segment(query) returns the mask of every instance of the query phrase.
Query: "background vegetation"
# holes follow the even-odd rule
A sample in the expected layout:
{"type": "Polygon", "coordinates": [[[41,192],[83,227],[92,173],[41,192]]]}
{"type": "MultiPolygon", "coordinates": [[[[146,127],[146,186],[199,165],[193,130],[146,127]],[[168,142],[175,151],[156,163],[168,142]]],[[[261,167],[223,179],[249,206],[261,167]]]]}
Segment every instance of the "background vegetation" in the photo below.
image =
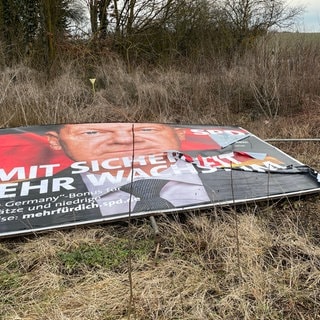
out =
{"type": "MultiPolygon", "coordinates": [[[[254,13],[256,1],[226,1],[228,12],[208,1],[165,1],[166,6],[156,6],[156,1],[124,1],[124,8],[116,8],[117,1],[88,1],[92,33],[89,37],[80,33],[81,11],[66,1],[12,1],[0,0],[1,49],[0,54],[0,90],[1,127],[68,122],[149,121],[161,122],[240,125],[262,138],[319,138],[320,116],[320,34],[283,33],[270,31],[272,24],[262,24],[255,14],[238,16],[239,12],[254,13]],[[237,4],[248,4],[242,12],[237,4]],[[90,81],[96,79],[94,89],[90,81]],[[150,15],[144,14],[149,7],[150,15]]],[[[221,208],[157,218],[161,235],[160,239],[155,238],[148,219],[75,229],[1,240],[0,245],[0,319],[164,319],[319,319],[320,309],[320,197],[315,196],[233,208],[221,208]]],[[[301,161],[319,170],[320,143],[278,143],[277,146],[301,161]]],[[[278,23],[289,22],[299,11],[283,10],[278,5],[278,23]]]]}

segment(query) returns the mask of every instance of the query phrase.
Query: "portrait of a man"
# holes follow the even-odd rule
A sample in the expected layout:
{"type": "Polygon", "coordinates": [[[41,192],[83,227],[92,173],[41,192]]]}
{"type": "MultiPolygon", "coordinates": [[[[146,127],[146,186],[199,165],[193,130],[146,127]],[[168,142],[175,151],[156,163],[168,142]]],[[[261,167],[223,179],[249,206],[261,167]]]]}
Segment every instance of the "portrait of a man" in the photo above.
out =
{"type": "MultiPolygon", "coordinates": [[[[168,151],[179,150],[184,134],[184,128],[174,128],[164,124],[142,123],[137,124],[123,123],[102,124],[96,123],[94,124],[72,124],[58,127],[56,131],[50,131],[46,133],[51,148],[55,150],[61,150],[76,163],[84,163],[90,167],[89,171],[79,173],[83,182],[94,197],[99,206],[103,216],[131,211],[145,211],[166,209],[206,202],[210,200],[194,166],[187,162],[170,158],[168,151]]],[[[81,166],[73,169],[71,173],[81,172],[81,166]]]]}

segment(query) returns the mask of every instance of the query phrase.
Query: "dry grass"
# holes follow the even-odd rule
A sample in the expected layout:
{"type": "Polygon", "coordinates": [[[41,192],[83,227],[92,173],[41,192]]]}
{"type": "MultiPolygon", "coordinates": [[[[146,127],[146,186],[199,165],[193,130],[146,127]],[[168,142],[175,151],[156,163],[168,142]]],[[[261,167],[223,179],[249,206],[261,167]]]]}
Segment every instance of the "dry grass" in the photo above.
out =
{"type": "MultiPolygon", "coordinates": [[[[130,319],[320,319],[320,200],[319,195],[273,203],[246,206],[235,210],[219,209],[157,218],[161,234],[159,251],[148,220],[139,220],[128,226],[125,222],[4,240],[0,244],[0,320],[130,319]],[[133,305],[129,306],[130,292],[128,272],[129,243],[132,248],[133,305]]],[[[79,62],[67,62],[63,72],[49,81],[42,75],[22,66],[4,69],[0,77],[1,127],[66,122],[103,121],[148,121],[240,125],[263,138],[296,138],[319,137],[320,109],[319,51],[299,40],[299,45],[292,48],[275,45],[277,50],[273,51],[262,42],[259,52],[228,64],[212,61],[204,66],[188,65],[184,68],[150,69],[137,68],[128,73],[125,65],[115,59],[103,61],[87,68],[79,62]],[[93,77],[97,78],[95,94],[88,79],[93,77]]],[[[281,143],[275,145],[303,162],[319,170],[320,143],[281,143]]]]}
{"type": "Polygon", "coordinates": [[[319,232],[320,228],[319,197],[313,197],[311,201],[304,200],[279,203],[273,206],[248,207],[236,213],[217,210],[213,212],[191,214],[187,216],[163,217],[158,218],[162,239],[157,259],[153,256],[156,245],[152,245],[152,231],[147,222],[137,221],[128,233],[126,226],[112,225],[52,233],[42,236],[3,241],[1,246],[2,256],[2,306],[1,311],[3,319],[128,319],[129,286],[126,261],[115,267],[105,267],[85,259],[74,266],[72,272],[66,268],[66,261],[61,259],[61,252],[73,252],[84,243],[90,247],[114,247],[126,238],[135,244],[142,240],[150,242],[147,248],[133,254],[133,290],[134,306],[131,317],[137,319],[317,319],[320,309],[320,261],[319,232]],[[239,248],[236,244],[236,218],[238,222],[239,248]]]}

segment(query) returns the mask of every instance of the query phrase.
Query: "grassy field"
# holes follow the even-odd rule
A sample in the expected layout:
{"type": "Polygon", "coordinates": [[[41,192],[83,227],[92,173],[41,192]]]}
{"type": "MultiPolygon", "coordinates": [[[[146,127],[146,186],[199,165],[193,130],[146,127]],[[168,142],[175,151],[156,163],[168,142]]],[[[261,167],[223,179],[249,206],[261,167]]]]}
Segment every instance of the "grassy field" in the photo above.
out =
{"type": "MultiPolygon", "coordinates": [[[[161,237],[156,237],[148,219],[94,226],[1,240],[0,245],[0,319],[9,320],[157,319],[161,320],[178,319],[320,319],[320,195],[304,197],[270,203],[253,204],[236,208],[220,208],[156,217],[161,237]]],[[[320,136],[320,45],[316,41],[299,46],[280,45],[276,40],[272,46],[263,41],[256,51],[227,62],[214,58],[194,64],[186,63],[166,68],[140,67],[129,70],[119,59],[104,56],[90,61],[80,59],[61,62],[63,70],[52,79],[23,65],[3,69],[0,78],[1,127],[68,122],[148,121],[186,123],[239,125],[262,138],[315,138],[320,136]],[[97,78],[94,92],[89,78],[97,78]]],[[[314,169],[320,170],[320,142],[276,142],[276,146],[314,169]]]]}

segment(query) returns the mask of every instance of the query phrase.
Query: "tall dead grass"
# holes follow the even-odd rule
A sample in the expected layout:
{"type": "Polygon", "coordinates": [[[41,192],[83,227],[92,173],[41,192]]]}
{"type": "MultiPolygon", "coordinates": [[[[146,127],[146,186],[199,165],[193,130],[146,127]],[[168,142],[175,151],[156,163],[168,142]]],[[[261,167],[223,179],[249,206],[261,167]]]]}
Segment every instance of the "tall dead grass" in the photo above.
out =
{"type": "Polygon", "coordinates": [[[272,39],[266,38],[261,41],[255,51],[249,51],[242,57],[235,56],[234,61],[228,61],[214,57],[198,64],[187,62],[164,68],[159,67],[141,66],[128,70],[128,66],[115,57],[96,59],[95,64],[86,62],[85,57],[74,61],[66,58],[61,67],[64,71],[59,73],[52,79],[48,80],[45,75],[22,66],[3,69],[0,79],[0,85],[3,89],[0,95],[0,104],[2,111],[1,127],[50,123],[94,121],[149,121],[197,123],[236,124],[250,122],[255,119],[273,119],[279,116],[288,116],[318,110],[319,106],[320,84],[319,74],[320,70],[318,42],[292,38],[288,38],[284,35],[275,35],[272,39]],[[90,78],[96,78],[95,91],[91,87],[90,78]]]}
{"type": "MultiPolygon", "coordinates": [[[[219,209],[157,218],[161,234],[160,249],[154,241],[153,231],[147,220],[135,220],[129,229],[126,223],[109,224],[104,226],[88,227],[4,240],[0,241],[0,319],[10,320],[117,319],[320,319],[320,197],[314,196],[308,198],[279,201],[268,205],[254,204],[233,210],[219,209]],[[133,302],[131,310],[127,258],[129,241],[132,246],[132,276],[133,302]]],[[[127,71],[127,66],[117,59],[101,60],[98,64],[87,66],[80,61],[65,61],[64,71],[49,81],[45,76],[23,66],[4,69],[0,77],[1,127],[66,122],[103,121],[147,121],[241,125],[262,138],[291,137],[301,138],[318,137],[320,120],[319,50],[317,42],[298,39],[293,46],[273,38],[272,42],[261,42],[258,52],[248,52],[246,56],[227,63],[213,58],[200,65],[186,64],[165,69],[141,67],[127,71]],[[96,78],[96,91],[92,90],[89,78],[96,78]]],[[[319,170],[320,143],[280,143],[276,145],[301,161],[319,170]]]]}

